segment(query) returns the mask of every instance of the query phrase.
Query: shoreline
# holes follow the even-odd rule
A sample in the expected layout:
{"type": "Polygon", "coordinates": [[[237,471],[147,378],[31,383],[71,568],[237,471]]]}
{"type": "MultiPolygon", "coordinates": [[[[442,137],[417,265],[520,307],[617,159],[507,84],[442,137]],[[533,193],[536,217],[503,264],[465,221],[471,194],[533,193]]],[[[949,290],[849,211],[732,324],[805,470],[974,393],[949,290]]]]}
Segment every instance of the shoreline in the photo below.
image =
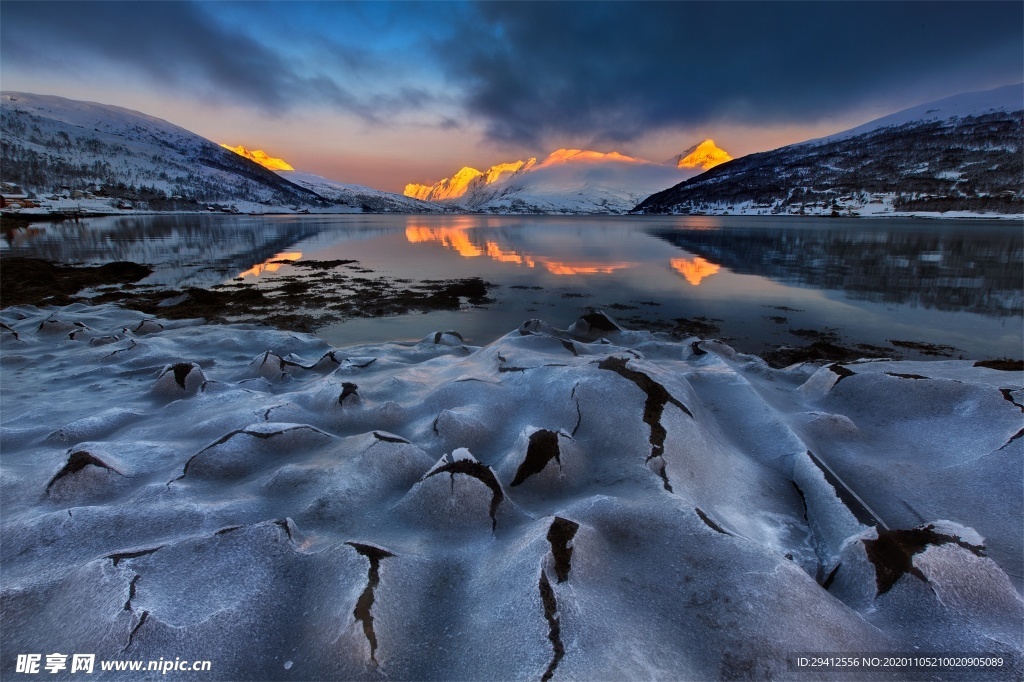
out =
{"type": "Polygon", "coordinates": [[[300,211],[289,211],[258,213],[231,213],[200,211],[146,211],[138,210],[110,211],[94,213],[86,212],[75,215],[8,210],[0,212],[0,230],[16,229],[34,223],[58,223],[108,217],[157,216],[219,216],[233,218],[245,217],[358,216],[413,216],[420,218],[431,216],[441,218],[448,216],[524,217],[533,216],[568,218],[614,217],[626,219],[708,217],[754,217],[770,219],[836,218],[849,219],[882,220],[888,219],[901,220],[909,219],[959,221],[1024,222],[1024,214],[988,214],[950,215],[934,212],[878,213],[833,216],[828,214],[769,214],[753,212],[655,213],[563,213],[553,212],[521,213],[483,212],[455,210],[443,212],[431,212],[417,213],[410,212],[300,211]]]}
{"type": "MultiPolygon", "coordinates": [[[[297,265],[309,274],[280,278],[275,284],[233,283],[207,288],[167,289],[136,283],[154,272],[150,267],[128,261],[94,267],[61,265],[42,259],[11,256],[0,259],[0,294],[5,308],[18,305],[61,306],[79,302],[90,306],[111,303],[150,315],[181,320],[203,319],[206,323],[262,323],[279,330],[312,333],[356,319],[395,319],[411,314],[461,310],[493,304],[496,285],[477,277],[455,280],[402,281],[401,286],[384,276],[368,279],[357,261],[302,261],[297,265]],[[327,284],[334,293],[325,293],[313,286],[327,284]],[[317,297],[315,305],[306,305],[309,296],[317,297]],[[341,286],[349,293],[336,293],[341,286]]],[[[752,353],[777,369],[803,362],[836,363],[873,359],[902,360],[909,352],[914,360],[943,360],[953,358],[961,350],[952,346],[907,339],[889,340],[890,347],[847,342],[832,328],[788,330],[794,341],[780,343],[752,353]]],[[[619,329],[654,333],[676,341],[689,337],[712,341],[719,333],[722,320],[703,317],[666,319],[633,315],[608,324],[619,329]]],[[[1014,362],[1016,358],[989,356],[970,360],[1014,362]]],[[[612,304],[607,308],[622,312],[636,307],[612,304]]],[[[592,313],[607,316],[601,307],[585,306],[592,313]]],[[[736,339],[721,337],[728,344],[736,339]]]]}

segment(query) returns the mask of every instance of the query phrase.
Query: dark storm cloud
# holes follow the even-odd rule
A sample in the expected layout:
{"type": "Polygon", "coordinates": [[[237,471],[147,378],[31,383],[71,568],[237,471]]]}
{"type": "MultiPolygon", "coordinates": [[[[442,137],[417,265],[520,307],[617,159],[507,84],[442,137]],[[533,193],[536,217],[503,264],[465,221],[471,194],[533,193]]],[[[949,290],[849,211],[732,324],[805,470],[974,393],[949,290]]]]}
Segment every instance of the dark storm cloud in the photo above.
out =
{"type": "Polygon", "coordinates": [[[453,38],[437,46],[450,80],[465,90],[469,113],[483,120],[492,139],[536,145],[545,134],[584,134],[603,141],[626,141],[658,127],[704,123],[724,117],[738,122],[801,123],[847,111],[852,107],[951,94],[960,89],[1022,80],[1024,4],[1019,2],[971,3],[733,2],[607,2],[603,3],[481,2],[453,38]]]}
{"type": "MultiPolygon", "coordinates": [[[[218,94],[226,99],[256,105],[268,111],[286,110],[314,102],[341,108],[372,119],[392,108],[421,106],[429,96],[423,92],[406,88],[391,95],[368,98],[357,97],[331,76],[303,68],[300,61],[281,49],[272,49],[246,34],[244,26],[225,26],[218,23],[198,5],[176,2],[59,2],[3,2],[0,29],[0,54],[5,65],[36,66],[51,70],[58,67],[75,76],[84,71],[119,76],[126,68],[157,84],[192,94],[218,94]]],[[[352,70],[365,65],[355,53],[348,60],[338,59],[338,66],[352,70]]]]}

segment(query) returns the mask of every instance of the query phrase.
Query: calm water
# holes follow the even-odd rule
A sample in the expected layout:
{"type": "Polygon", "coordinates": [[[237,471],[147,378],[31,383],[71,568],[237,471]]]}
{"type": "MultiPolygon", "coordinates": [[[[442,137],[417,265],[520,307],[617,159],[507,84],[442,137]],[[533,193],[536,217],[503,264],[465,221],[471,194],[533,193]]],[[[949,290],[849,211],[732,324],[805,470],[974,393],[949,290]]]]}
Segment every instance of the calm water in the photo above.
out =
{"type": "Polygon", "coordinates": [[[893,339],[952,345],[967,358],[1021,356],[1024,293],[1024,233],[1017,223],[764,217],[346,216],[168,216],[94,219],[78,223],[39,225],[5,234],[0,254],[42,257],[61,262],[92,264],[127,259],[158,268],[147,281],[171,287],[213,285],[240,277],[248,281],[265,281],[299,273],[297,268],[269,261],[354,259],[377,275],[418,280],[479,276],[500,286],[492,292],[497,302],[481,308],[342,322],[317,332],[336,346],[366,341],[418,339],[437,329],[457,329],[473,343],[483,344],[517,327],[525,318],[538,317],[564,329],[585,309],[601,306],[627,326],[641,326],[645,320],[703,316],[720,320],[720,335],[742,350],[754,352],[784,343],[803,344],[790,330],[834,328],[845,342],[885,346],[893,339]]]}

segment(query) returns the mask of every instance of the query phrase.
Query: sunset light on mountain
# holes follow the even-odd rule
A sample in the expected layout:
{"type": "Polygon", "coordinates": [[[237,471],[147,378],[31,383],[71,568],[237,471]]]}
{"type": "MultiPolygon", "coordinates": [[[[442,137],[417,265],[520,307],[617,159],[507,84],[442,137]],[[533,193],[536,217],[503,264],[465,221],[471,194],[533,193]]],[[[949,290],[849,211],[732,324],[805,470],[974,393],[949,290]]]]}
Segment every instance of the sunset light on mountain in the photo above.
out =
{"type": "Polygon", "coordinates": [[[222,143],[221,146],[239,155],[249,159],[270,170],[276,171],[278,170],[291,171],[295,169],[282,159],[271,157],[261,150],[257,150],[251,151],[240,145],[234,147],[222,143]]]}
{"type": "Polygon", "coordinates": [[[718,148],[713,139],[707,139],[699,144],[692,147],[673,159],[679,168],[698,168],[706,170],[733,159],[725,150],[718,148]]]}

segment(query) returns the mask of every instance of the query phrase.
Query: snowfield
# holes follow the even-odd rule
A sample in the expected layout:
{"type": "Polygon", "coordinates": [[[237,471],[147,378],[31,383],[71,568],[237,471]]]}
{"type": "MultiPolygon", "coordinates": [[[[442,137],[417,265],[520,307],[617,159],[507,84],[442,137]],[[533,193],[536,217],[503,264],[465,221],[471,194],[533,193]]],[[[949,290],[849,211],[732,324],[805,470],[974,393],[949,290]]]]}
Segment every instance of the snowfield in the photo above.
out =
{"type": "MultiPolygon", "coordinates": [[[[2,312],[2,416],[0,476],[3,677],[14,679],[15,653],[95,653],[98,660],[210,659],[209,679],[625,679],[808,678],[790,667],[797,652],[949,652],[1006,655],[1000,680],[1024,674],[1020,481],[1024,459],[1024,373],[978,367],[969,361],[913,362],[877,361],[776,370],[721,343],[622,330],[597,312],[560,331],[534,319],[485,347],[467,347],[457,333],[440,331],[417,343],[333,348],[315,337],[267,328],[159,320],[115,307],[76,304],[62,308],[9,307],[2,312]]],[[[984,675],[959,669],[957,680],[984,675]]]]}

